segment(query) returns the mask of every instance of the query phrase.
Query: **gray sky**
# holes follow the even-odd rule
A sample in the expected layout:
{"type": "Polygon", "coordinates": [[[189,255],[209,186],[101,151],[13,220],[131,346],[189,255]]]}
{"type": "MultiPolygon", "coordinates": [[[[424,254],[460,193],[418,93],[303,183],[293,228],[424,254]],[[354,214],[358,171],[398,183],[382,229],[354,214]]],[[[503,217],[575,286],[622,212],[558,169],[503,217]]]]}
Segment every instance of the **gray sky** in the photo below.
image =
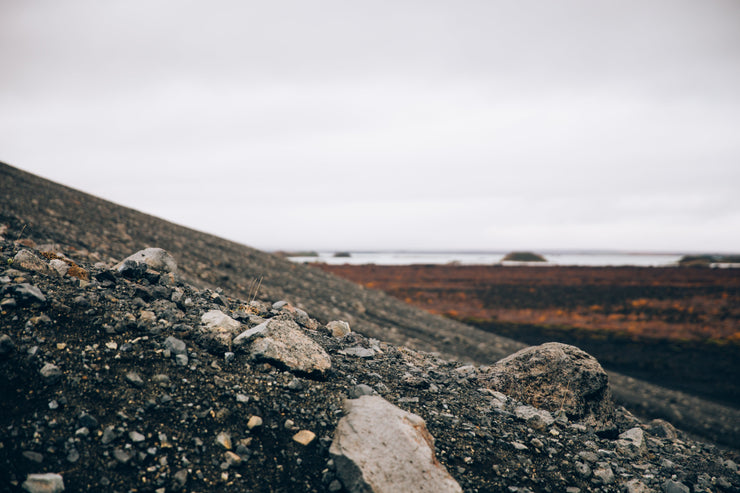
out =
{"type": "Polygon", "coordinates": [[[740,251],[740,2],[733,0],[585,1],[273,1],[7,1],[0,2],[0,161],[154,215],[264,249],[477,249],[481,250],[587,248],[651,251],[740,251]]]}

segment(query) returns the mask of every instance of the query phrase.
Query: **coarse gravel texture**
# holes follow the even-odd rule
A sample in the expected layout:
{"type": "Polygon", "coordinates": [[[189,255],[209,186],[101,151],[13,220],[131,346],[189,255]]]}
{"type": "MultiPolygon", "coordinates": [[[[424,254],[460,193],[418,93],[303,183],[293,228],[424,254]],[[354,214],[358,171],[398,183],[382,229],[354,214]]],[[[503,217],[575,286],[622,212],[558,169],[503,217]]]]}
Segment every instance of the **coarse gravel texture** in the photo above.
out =
{"type": "Polygon", "coordinates": [[[539,412],[493,389],[482,387],[478,371],[458,362],[373,339],[354,331],[341,338],[305,311],[276,299],[236,299],[214,289],[196,288],[177,274],[143,269],[114,270],[115,258],[105,262],[79,254],[73,261],[62,246],[49,254],[44,248],[3,239],[0,243],[0,490],[19,491],[32,473],[59,474],[67,491],[345,491],[329,452],[338,423],[345,414],[344,399],[373,393],[425,420],[439,461],[466,492],[572,491],[740,491],[737,454],[691,439],[665,422],[642,422],[619,406],[609,428],[570,421],[565,414],[539,412]],[[244,331],[272,319],[289,321],[330,356],[331,368],[321,373],[307,373],[255,357],[244,349],[216,346],[201,332],[203,314],[217,309],[241,323],[244,331]],[[23,249],[45,263],[60,259],[71,268],[63,275],[13,261],[23,249]],[[532,414],[550,418],[531,421],[532,414]]]}

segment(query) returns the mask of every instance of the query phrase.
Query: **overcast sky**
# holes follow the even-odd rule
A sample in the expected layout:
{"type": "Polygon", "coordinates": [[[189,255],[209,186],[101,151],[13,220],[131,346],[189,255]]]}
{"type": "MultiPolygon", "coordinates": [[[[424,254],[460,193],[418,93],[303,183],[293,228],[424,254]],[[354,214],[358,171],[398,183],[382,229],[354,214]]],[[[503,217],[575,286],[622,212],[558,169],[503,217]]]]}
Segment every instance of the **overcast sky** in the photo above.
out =
{"type": "Polygon", "coordinates": [[[735,0],[539,1],[272,1],[4,1],[0,2],[0,161],[139,210],[263,249],[360,249],[483,250],[616,249],[636,251],[740,251],[740,2],[735,0]]]}

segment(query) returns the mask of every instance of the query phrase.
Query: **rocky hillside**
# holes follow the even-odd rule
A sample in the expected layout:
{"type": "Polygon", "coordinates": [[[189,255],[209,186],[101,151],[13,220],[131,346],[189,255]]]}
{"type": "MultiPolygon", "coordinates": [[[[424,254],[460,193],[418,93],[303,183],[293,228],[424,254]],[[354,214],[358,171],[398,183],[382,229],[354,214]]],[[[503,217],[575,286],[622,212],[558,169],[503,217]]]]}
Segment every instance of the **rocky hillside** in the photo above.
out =
{"type": "Polygon", "coordinates": [[[639,492],[740,491],[737,455],[693,440],[663,420],[641,421],[612,401],[609,378],[596,360],[575,347],[553,343],[523,349],[489,366],[468,365],[364,336],[342,320],[321,321],[289,302],[260,295],[255,299],[236,298],[218,289],[195,287],[180,275],[178,257],[156,247],[106,261],[77,249],[74,258],[63,248],[0,239],[0,488],[4,491],[54,492],[67,491],[308,491],[561,492],[616,491],[639,492]]]}

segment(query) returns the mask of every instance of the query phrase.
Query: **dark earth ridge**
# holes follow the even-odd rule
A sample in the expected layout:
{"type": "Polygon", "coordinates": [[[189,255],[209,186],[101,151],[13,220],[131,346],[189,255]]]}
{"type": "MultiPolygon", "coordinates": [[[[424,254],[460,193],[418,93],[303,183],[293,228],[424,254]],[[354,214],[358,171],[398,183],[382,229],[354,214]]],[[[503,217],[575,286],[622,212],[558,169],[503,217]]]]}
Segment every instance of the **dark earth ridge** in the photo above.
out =
{"type": "MultiPolygon", "coordinates": [[[[116,261],[144,247],[153,246],[164,248],[177,258],[183,279],[202,289],[222,289],[227,296],[244,299],[251,297],[250,288],[256,279],[262,279],[259,296],[268,299],[285,299],[309,312],[323,323],[337,319],[347,320],[357,332],[391,343],[432,352],[466,361],[489,364],[522,348],[524,344],[434,315],[401,302],[377,290],[367,289],[310,267],[299,265],[236,243],[170,223],[43,179],[4,164],[0,164],[0,196],[2,200],[0,223],[8,225],[7,238],[28,238],[38,243],[60,243],[74,260],[76,255],[89,261],[116,261]]],[[[684,393],[670,391],[612,372],[609,379],[615,396],[623,403],[650,417],[664,417],[681,427],[722,443],[737,447],[740,442],[740,414],[737,410],[705,401],[684,393]]],[[[270,227],[269,219],[256,214],[252,221],[242,217],[238,223],[249,224],[257,237],[260,227],[270,227]]]]}

